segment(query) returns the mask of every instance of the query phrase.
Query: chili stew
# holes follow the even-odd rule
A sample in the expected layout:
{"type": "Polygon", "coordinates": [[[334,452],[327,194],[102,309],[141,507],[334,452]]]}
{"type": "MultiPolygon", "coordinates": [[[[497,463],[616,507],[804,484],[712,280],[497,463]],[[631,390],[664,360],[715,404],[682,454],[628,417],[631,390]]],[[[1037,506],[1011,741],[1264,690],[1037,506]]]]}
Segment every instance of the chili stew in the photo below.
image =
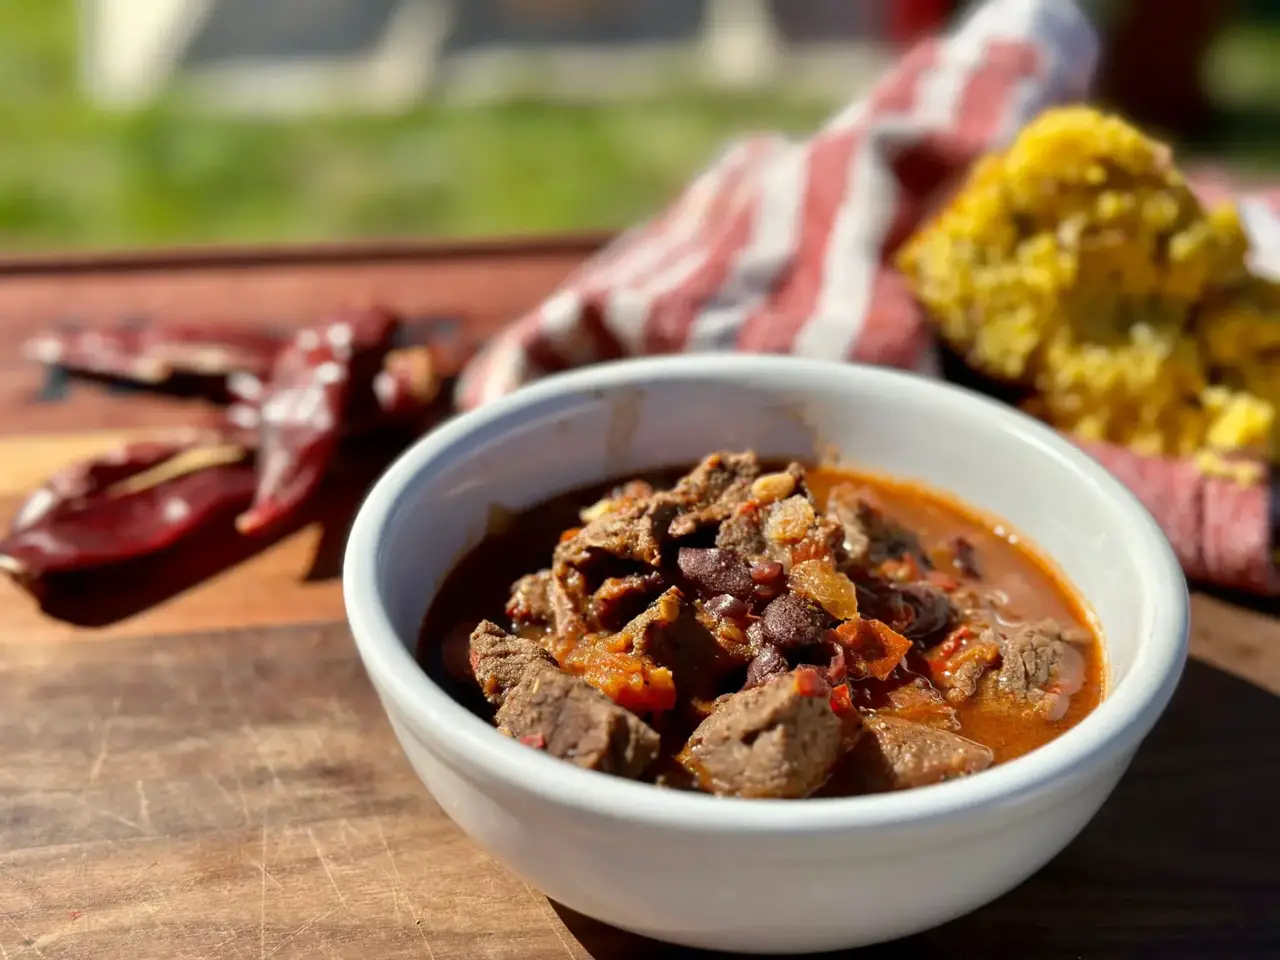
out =
{"type": "Polygon", "coordinates": [[[975,773],[1041,746],[1075,724],[1098,704],[1105,684],[1101,644],[1071,589],[1012,531],[918,485],[796,463],[766,465],[751,452],[712,454],[686,474],[672,471],[564,495],[510,519],[469,554],[448,577],[424,620],[419,659],[451,694],[523,744],[587,768],[667,786],[730,796],[769,798],[850,795],[917,787],[975,773]]]}

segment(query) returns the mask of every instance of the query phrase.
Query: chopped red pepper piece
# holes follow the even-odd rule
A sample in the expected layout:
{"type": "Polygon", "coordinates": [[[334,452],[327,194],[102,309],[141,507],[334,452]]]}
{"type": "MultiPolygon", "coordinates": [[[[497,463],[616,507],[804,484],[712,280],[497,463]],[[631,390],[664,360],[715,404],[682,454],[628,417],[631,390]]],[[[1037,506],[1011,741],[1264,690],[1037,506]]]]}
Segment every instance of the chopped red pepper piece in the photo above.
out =
{"type": "Polygon", "coordinates": [[[830,699],[830,704],[833,711],[842,718],[856,714],[856,709],[853,704],[847,684],[841,683],[832,688],[830,699]]]}
{"type": "Polygon", "coordinates": [[[872,677],[885,681],[912,647],[912,642],[881,621],[860,617],[841,624],[830,633],[845,647],[849,676],[855,678],[872,677]]]}
{"type": "Polygon", "coordinates": [[[546,745],[546,739],[541,731],[536,733],[518,737],[519,742],[535,749],[545,749],[546,745]]]}
{"type": "Polygon", "coordinates": [[[799,667],[794,672],[796,692],[802,696],[815,697],[823,697],[829,695],[830,687],[817,670],[811,667],[799,667]]]}

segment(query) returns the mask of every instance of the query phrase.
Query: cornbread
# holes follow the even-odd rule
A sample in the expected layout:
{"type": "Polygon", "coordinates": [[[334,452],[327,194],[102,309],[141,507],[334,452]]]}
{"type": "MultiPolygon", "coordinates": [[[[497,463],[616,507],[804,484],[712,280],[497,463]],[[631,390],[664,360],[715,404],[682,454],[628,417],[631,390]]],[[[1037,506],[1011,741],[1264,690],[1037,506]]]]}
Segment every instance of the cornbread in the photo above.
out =
{"type": "Polygon", "coordinates": [[[1169,149],[1118,118],[1081,105],[1048,110],[1035,119],[1006,151],[980,159],[949,205],[904,244],[897,262],[945,340],[978,371],[1028,389],[1028,410],[1086,441],[1119,443],[1139,453],[1193,456],[1207,469],[1249,480],[1259,467],[1237,460],[1276,460],[1276,406],[1280,401],[1280,289],[1246,271],[1247,239],[1233,206],[1204,207],[1173,163],[1169,149]]]}

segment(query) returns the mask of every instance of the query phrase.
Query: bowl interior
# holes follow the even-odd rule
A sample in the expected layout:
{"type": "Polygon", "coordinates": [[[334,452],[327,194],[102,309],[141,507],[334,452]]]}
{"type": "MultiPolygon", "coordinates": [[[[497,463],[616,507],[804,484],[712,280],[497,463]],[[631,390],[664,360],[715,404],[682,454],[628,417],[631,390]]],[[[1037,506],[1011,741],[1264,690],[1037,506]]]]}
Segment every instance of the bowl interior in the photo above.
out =
{"type": "Polygon", "coordinates": [[[757,368],[750,382],[714,366],[681,370],[669,365],[657,379],[604,385],[584,392],[542,394],[506,411],[482,411],[483,419],[439,438],[429,467],[399,492],[385,523],[377,559],[379,597],[401,642],[412,649],[429,600],[453,565],[483,537],[495,510],[520,510],[573,487],[623,476],[637,470],[692,462],[714,449],[754,448],[763,456],[810,458],[831,451],[844,463],[925,482],[1006,521],[1048,555],[1084,595],[1106,637],[1112,687],[1123,682],[1151,625],[1152,605],[1149,522],[1102,476],[1084,469],[1036,424],[977,396],[884,371],[815,364],[757,368]]]}

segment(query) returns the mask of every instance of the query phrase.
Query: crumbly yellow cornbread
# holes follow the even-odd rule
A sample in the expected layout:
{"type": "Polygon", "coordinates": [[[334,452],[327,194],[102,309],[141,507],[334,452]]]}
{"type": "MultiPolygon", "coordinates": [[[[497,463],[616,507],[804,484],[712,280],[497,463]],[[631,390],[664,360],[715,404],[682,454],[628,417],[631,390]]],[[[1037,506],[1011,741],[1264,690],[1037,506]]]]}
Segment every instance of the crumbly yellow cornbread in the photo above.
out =
{"type": "Polygon", "coordinates": [[[903,246],[897,263],[943,336],[974,368],[990,376],[1030,388],[1029,410],[1083,439],[1120,443],[1142,453],[1195,456],[1207,468],[1244,477],[1233,457],[1276,459],[1276,408],[1280,403],[1280,289],[1246,271],[1247,240],[1233,206],[1205,209],[1172,161],[1169,149],[1123,121],[1086,106],[1049,109],[1027,127],[1008,150],[979,161],[950,203],[903,246]]]}

